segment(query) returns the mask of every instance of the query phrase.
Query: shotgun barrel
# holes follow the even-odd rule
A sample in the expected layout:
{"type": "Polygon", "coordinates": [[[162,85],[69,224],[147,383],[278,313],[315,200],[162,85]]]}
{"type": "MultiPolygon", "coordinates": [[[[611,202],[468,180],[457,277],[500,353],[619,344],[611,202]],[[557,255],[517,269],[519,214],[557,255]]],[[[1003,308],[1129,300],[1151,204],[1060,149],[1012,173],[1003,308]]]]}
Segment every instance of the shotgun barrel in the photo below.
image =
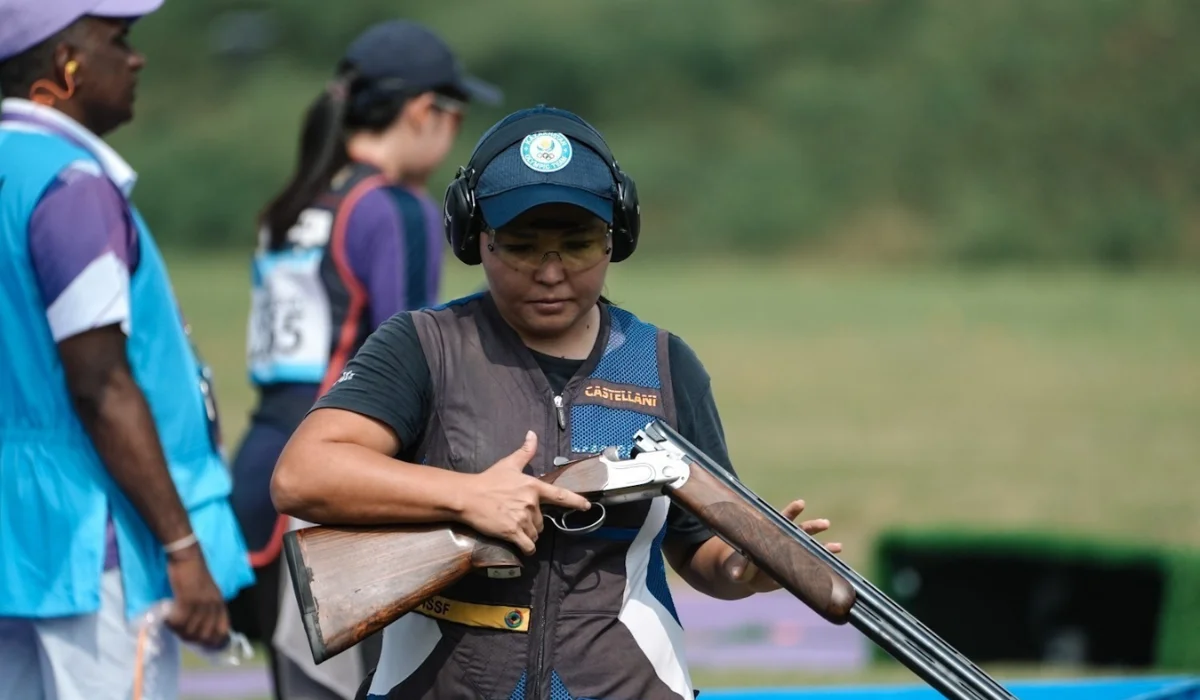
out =
{"type": "Polygon", "coordinates": [[[949,700],[1017,700],[1013,694],[826,548],[662,421],[653,421],[634,438],[637,451],[669,450],[681,455],[689,464],[689,478],[668,487],[667,494],[672,500],[710,526],[724,540],[830,622],[841,624],[849,623],[949,700]],[[813,566],[819,561],[821,572],[813,566]]]}

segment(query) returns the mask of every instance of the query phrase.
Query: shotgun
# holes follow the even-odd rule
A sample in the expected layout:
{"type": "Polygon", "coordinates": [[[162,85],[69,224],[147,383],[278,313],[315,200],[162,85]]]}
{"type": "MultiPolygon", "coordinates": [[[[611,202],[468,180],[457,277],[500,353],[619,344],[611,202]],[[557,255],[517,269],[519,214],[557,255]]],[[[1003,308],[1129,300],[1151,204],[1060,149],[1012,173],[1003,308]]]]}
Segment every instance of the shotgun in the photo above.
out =
{"type": "MultiPolygon", "coordinates": [[[[621,460],[611,448],[602,454],[575,460],[540,478],[587,497],[594,505],[586,513],[543,506],[543,515],[562,531],[583,536],[603,525],[604,505],[664,496],[705,523],[718,536],[827,621],[839,625],[850,623],[949,700],[1017,700],[1013,695],[829,551],[666,424],[656,420],[634,435],[630,457],[621,460]]],[[[350,647],[472,571],[498,579],[519,575],[522,559],[513,545],[479,535],[457,524],[368,527],[310,527],[285,534],[284,549],[314,660],[318,664],[350,647]]]]}

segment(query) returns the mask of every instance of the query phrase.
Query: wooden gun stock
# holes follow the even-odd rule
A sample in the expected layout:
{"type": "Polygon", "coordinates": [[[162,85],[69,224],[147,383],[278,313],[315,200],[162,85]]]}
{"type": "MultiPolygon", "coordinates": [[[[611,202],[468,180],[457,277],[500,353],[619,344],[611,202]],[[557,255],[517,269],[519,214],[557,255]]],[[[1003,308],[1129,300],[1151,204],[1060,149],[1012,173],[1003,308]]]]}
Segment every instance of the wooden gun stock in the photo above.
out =
{"type": "Polygon", "coordinates": [[[670,497],[686,510],[694,515],[764,572],[829,622],[836,624],[845,624],[856,601],[856,592],[851,584],[810,553],[796,546],[794,540],[728,486],[698,465],[693,465],[686,483],[670,492],[670,497]]]}
{"type": "Polygon", "coordinates": [[[459,580],[474,568],[522,566],[516,549],[506,543],[484,537],[464,526],[438,524],[376,527],[312,527],[285,533],[284,550],[314,661],[317,665],[349,648],[419,605],[423,600],[459,580]]]}
{"type": "MultiPolygon", "coordinates": [[[[465,526],[447,523],[419,525],[345,526],[313,526],[284,534],[284,552],[315,664],[339,654],[417,607],[422,602],[478,568],[516,568],[521,566],[519,551],[509,543],[485,537],[465,526]]],[[[587,497],[603,492],[608,470],[598,457],[585,457],[564,465],[539,478],[587,497]]],[[[544,504],[543,511],[554,510],[544,504]]]]}

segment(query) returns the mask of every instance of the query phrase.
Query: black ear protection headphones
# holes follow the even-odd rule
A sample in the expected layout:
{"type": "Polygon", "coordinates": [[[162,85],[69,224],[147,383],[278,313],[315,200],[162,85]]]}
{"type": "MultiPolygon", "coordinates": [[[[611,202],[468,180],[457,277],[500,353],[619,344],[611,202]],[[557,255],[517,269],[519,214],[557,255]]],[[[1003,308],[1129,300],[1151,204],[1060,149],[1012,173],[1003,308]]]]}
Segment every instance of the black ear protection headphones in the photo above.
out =
{"type": "Polygon", "coordinates": [[[477,145],[467,165],[459,168],[446,190],[443,212],[447,240],[456,258],[469,265],[480,265],[479,239],[484,223],[474,192],[481,173],[491,161],[509,147],[533,133],[542,132],[557,132],[590,148],[600,155],[612,173],[614,206],[612,230],[613,234],[611,262],[619,262],[629,257],[636,249],[640,227],[640,209],[635,182],[621,170],[603,138],[587,124],[567,116],[551,113],[534,113],[500,126],[477,145]]]}

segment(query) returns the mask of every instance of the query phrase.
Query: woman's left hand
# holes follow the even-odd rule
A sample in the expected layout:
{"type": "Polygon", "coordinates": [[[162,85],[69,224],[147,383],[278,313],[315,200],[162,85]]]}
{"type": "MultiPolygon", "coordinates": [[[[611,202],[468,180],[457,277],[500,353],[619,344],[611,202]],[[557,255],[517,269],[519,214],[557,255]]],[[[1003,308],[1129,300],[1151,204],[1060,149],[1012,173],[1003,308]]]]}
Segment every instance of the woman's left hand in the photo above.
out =
{"type": "MultiPolygon", "coordinates": [[[[724,561],[724,570],[733,582],[745,586],[755,593],[761,593],[781,589],[780,585],[739,553],[735,552],[724,561]]],[[[800,528],[810,535],[817,535],[831,527],[828,519],[814,519],[800,523],[800,528]]],[[[783,516],[794,521],[803,512],[805,505],[804,500],[796,500],[787,505],[782,512],[783,516]]],[[[842,551],[842,545],[838,543],[829,543],[824,546],[830,553],[837,554],[842,551]]]]}

